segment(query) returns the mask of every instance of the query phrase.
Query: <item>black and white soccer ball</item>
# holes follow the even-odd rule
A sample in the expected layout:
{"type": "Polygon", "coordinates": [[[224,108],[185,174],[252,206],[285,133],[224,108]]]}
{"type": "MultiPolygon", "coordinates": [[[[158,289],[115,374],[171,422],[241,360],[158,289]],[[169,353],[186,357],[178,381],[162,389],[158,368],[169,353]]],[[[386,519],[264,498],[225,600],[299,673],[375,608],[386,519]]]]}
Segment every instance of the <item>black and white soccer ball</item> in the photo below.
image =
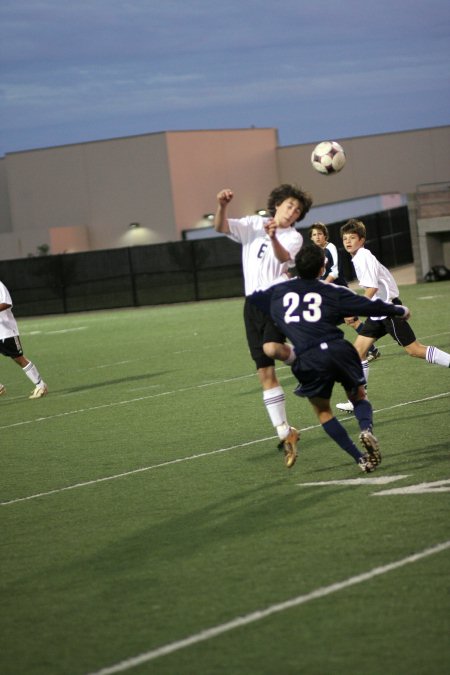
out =
{"type": "Polygon", "coordinates": [[[311,155],[311,162],[314,169],[319,172],[326,175],[337,173],[342,170],[346,162],[346,157],[343,147],[338,143],[334,141],[323,141],[316,145],[311,155]]]}

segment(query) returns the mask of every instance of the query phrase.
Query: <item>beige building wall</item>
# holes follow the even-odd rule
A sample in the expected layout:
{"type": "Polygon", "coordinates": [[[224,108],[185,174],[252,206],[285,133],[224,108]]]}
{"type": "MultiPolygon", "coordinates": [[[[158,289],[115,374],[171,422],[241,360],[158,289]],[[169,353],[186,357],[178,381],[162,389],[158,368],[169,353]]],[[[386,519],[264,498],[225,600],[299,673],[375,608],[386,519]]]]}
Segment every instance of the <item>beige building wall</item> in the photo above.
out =
{"type": "Polygon", "coordinates": [[[273,187],[282,182],[298,183],[313,194],[315,206],[373,195],[414,192],[419,184],[449,181],[450,173],[447,157],[450,144],[450,126],[428,129],[337,140],[342,143],[347,155],[347,164],[340,174],[325,177],[311,169],[310,156],[315,143],[283,147],[279,147],[277,130],[273,128],[202,131],[165,132],[7,154],[0,162],[0,260],[36,254],[38,245],[49,244],[52,253],[63,251],[95,250],[180,240],[183,231],[205,225],[203,214],[215,212],[217,190],[228,186],[236,192],[229,215],[240,216],[265,207],[267,196],[273,187]],[[129,228],[130,223],[137,223],[139,227],[129,228]]]}
{"type": "Polygon", "coordinates": [[[406,194],[415,192],[417,185],[447,181],[450,177],[450,168],[448,157],[450,146],[450,126],[345,139],[332,139],[342,144],[346,153],[347,162],[340,174],[324,175],[311,170],[310,157],[316,143],[282,147],[278,149],[279,172],[280,182],[297,182],[313,193],[315,205],[337,202],[355,198],[386,193],[397,193],[406,194]]]}
{"type": "Polygon", "coordinates": [[[203,219],[204,215],[215,211],[217,205],[216,194],[222,188],[228,187],[234,190],[235,194],[230,210],[230,215],[240,216],[257,210],[266,206],[267,196],[278,180],[276,153],[278,141],[276,129],[257,129],[187,132],[167,132],[167,142],[175,219],[178,234],[180,239],[183,230],[209,225],[203,219]]]}

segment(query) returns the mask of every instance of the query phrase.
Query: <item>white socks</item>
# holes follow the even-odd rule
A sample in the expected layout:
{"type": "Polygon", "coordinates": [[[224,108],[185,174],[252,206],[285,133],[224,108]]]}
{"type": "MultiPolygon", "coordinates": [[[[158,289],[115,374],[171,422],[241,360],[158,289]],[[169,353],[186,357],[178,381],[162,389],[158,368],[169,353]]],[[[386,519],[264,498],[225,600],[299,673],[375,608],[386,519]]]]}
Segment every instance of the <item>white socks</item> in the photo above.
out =
{"type": "Polygon", "coordinates": [[[40,383],[41,381],[41,377],[35,365],[31,362],[29,362],[22,370],[26,375],[32,382],[32,383],[36,385],[40,383]]]}
{"type": "Polygon", "coordinates": [[[363,373],[366,381],[366,385],[367,387],[369,372],[369,364],[367,360],[365,360],[361,362],[361,367],[362,365],[363,373]]]}
{"type": "Polygon", "coordinates": [[[272,424],[277,430],[280,440],[284,440],[287,436],[289,432],[289,426],[286,420],[285,399],[283,387],[279,386],[263,391],[263,400],[267,411],[271,420],[272,424]]]}
{"type": "Polygon", "coordinates": [[[428,346],[426,349],[426,359],[429,363],[438,365],[446,367],[450,367],[450,354],[447,353],[433,346],[428,346]]]}

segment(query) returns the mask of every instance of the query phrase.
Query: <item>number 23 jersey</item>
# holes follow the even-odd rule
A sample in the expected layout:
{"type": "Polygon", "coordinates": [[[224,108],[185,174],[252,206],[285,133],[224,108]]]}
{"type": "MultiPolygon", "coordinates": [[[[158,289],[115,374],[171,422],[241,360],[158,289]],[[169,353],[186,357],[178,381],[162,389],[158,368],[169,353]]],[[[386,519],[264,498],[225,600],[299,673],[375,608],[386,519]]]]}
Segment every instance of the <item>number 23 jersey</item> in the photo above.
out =
{"type": "Polygon", "coordinates": [[[294,345],[297,356],[309,349],[330,341],[344,338],[344,332],[336,326],[342,322],[344,317],[353,315],[402,316],[405,312],[401,306],[386,303],[381,300],[372,300],[356,294],[347,288],[326,283],[317,279],[312,280],[296,278],[276,285],[268,289],[254,293],[249,299],[265,313],[269,314],[282,331],[294,345]]]}

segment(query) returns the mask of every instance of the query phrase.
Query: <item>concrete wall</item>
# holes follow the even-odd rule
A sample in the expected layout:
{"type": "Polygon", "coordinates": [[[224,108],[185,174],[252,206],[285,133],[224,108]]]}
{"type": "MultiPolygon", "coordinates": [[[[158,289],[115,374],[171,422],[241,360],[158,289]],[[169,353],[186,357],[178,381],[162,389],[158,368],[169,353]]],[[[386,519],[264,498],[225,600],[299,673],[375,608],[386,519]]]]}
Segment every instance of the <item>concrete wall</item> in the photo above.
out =
{"type": "Polygon", "coordinates": [[[270,189],[282,182],[298,183],[313,194],[315,206],[331,204],[373,195],[414,193],[418,184],[450,180],[450,169],[447,156],[450,145],[450,126],[414,131],[337,140],[342,143],[347,155],[347,164],[340,174],[325,177],[311,169],[310,156],[315,143],[278,148],[277,130],[273,128],[158,133],[7,154],[0,162],[0,260],[36,254],[37,246],[49,244],[51,252],[93,250],[180,240],[183,231],[205,225],[202,215],[216,210],[216,191],[225,186],[236,191],[229,215],[238,216],[264,208],[270,189]],[[129,229],[130,223],[138,223],[140,227],[129,229]]]}
{"type": "Polygon", "coordinates": [[[324,175],[311,170],[310,157],[316,143],[282,147],[278,149],[279,174],[280,182],[298,182],[313,193],[315,204],[331,203],[368,195],[388,193],[414,193],[418,184],[443,182],[450,179],[450,165],[448,157],[450,146],[450,126],[345,139],[332,139],[342,144],[346,153],[347,163],[340,173],[332,175],[324,175]]]}
{"type": "Polygon", "coordinates": [[[173,204],[179,239],[183,230],[199,227],[206,224],[201,216],[216,211],[216,195],[221,188],[230,187],[236,192],[229,213],[238,217],[266,206],[267,196],[278,181],[276,154],[278,141],[276,129],[246,129],[241,130],[206,131],[192,132],[167,132],[167,144],[171,178],[173,204]]]}

